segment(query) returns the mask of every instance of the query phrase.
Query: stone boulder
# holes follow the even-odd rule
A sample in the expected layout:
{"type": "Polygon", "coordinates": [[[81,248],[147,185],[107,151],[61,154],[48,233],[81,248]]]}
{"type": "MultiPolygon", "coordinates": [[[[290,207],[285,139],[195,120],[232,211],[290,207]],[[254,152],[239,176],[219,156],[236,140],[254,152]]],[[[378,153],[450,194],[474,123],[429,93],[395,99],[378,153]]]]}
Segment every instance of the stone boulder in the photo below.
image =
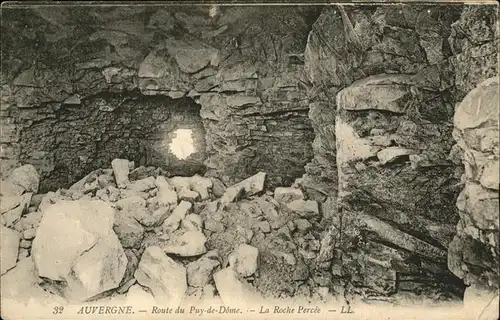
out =
{"type": "Polygon", "coordinates": [[[173,206],[177,205],[178,201],[178,197],[176,192],[173,186],[162,176],[157,176],[155,182],[156,187],[157,185],[158,191],[155,198],[159,205],[168,206],[173,206]]]}
{"type": "Polygon", "coordinates": [[[119,214],[124,215],[130,217],[134,219],[142,225],[148,227],[158,226],[162,224],[169,213],[170,207],[160,207],[156,210],[153,211],[150,207],[146,207],[146,200],[142,196],[135,194],[119,200],[116,203],[116,207],[120,210],[119,214]]]}
{"type": "Polygon", "coordinates": [[[153,177],[148,177],[138,180],[134,181],[129,184],[127,188],[133,191],[138,192],[145,192],[150,190],[156,187],[156,179],[153,177]]]}
{"type": "Polygon", "coordinates": [[[118,238],[113,230],[114,216],[114,211],[107,203],[96,200],[83,200],[71,201],[63,200],[44,209],[43,216],[32,244],[32,254],[39,276],[56,281],[65,281],[66,283],[63,289],[64,296],[70,300],[82,301],[108,290],[116,288],[122,279],[126,270],[127,258],[118,238]]]}
{"type": "Polygon", "coordinates": [[[130,183],[129,180],[128,176],[130,169],[130,163],[128,160],[124,159],[114,159],[111,163],[116,183],[119,189],[120,188],[124,188],[130,183]]]}
{"type": "Polygon", "coordinates": [[[117,235],[121,243],[124,248],[131,248],[139,246],[144,237],[144,228],[137,220],[130,216],[125,214],[117,213],[114,224],[113,229],[117,235]]]}
{"type": "Polygon", "coordinates": [[[397,159],[401,157],[406,156],[412,155],[418,153],[414,150],[397,147],[391,147],[383,149],[377,153],[377,157],[379,160],[381,164],[386,164],[396,160],[397,159]]]}
{"type": "Polygon", "coordinates": [[[339,92],[337,96],[337,104],[348,110],[353,110],[357,111],[364,110],[375,110],[389,111],[395,113],[403,113],[406,111],[401,107],[405,105],[405,101],[409,101],[412,97],[410,90],[410,85],[411,77],[407,75],[381,74],[382,75],[371,76],[355,82],[345,89],[339,92]]]}
{"type": "Polygon", "coordinates": [[[259,264],[259,253],[258,249],[252,246],[245,244],[241,244],[229,257],[229,262],[231,267],[240,275],[244,277],[250,276],[256,272],[258,268],[259,264]]]}
{"type": "Polygon", "coordinates": [[[256,302],[259,296],[257,294],[249,284],[244,280],[240,280],[233,268],[229,267],[219,271],[214,274],[215,285],[224,304],[233,307],[246,307],[256,302]]]}
{"type": "Polygon", "coordinates": [[[476,285],[472,285],[465,290],[464,295],[464,309],[466,312],[468,317],[472,319],[485,320],[494,320],[498,319],[499,313],[499,299],[498,292],[492,292],[480,286],[476,285]]]}
{"type": "Polygon", "coordinates": [[[19,233],[7,227],[1,226],[0,241],[0,250],[1,276],[9,270],[16,266],[19,248],[19,243],[21,238],[19,233]]]}
{"type": "Polygon", "coordinates": [[[36,306],[42,306],[63,305],[68,302],[62,297],[50,293],[45,290],[39,285],[40,281],[36,268],[32,259],[23,259],[12,269],[1,277],[2,317],[4,319],[16,318],[16,315],[19,315],[19,307],[24,306],[31,302],[36,302],[36,306]]]}
{"type": "Polygon", "coordinates": [[[207,240],[203,233],[200,231],[188,231],[179,236],[174,236],[169,242],[163,249],[167,253],[173,254],[185,257],[194,256],[200,255],[205,253],[206,249],[205,244],[207,240]]]}
{"type": "Polygon", "coordinates": [[[177,62],[181,70],[187,73],[194,73],[202,69],[211,63],[213,65],[217,65],[218,56],[218,52],[215,48],[207,47],[205,48],[185,48],[178,50],[175,56],[177,62]]]}
{"type": "Polygon", "coordinates": [[[190,177],[174,177],[170,179],[170,182],[175,189],[178,195],[179,199],[187,201],[192,202],[199,200],[200,196],[199,193],[191,189],[191,181],[190,177]]]}
{"type": "Polygon", "coordinates": [[[456,129],[463,131],[466,129],[474,129],[483,127],[494,127],[499,125],[499,111],[498,107],[499,97],[500,94],[498,89],[499,81],[498,77],[494,77],[488,79],[481,83],[466,96],[458,106],[455,112],[454,119],[454,124],[456,129]]]}
{"type": "Polygon", "coordinates": [[[287,204],[287,208],[303,217],[311,217],[318,216],[319,214],[319,209],[318,204],[316,201],[310,200],[295,200],[287,204]]]}
{"type": "Polygon", "coordinates": [[[1,200],[3,203],[4,198],[7,198],[7,201],[12,201],[12,198],[16,198],[13,203],[5,203],[9,207],[17,203],[15,207],[3,213],[2,214],[6,226],[11,226],[18,221],[27,210],[30,204],[33,193],[26,193],[19,196],[10,196],[2,197],[1,200]]]}
{"type": "Polygon", "coordinates": [[[126,300],[129,305],[134,305],[135,307],[148,308],[152,305],[156,304],[155,298],[151,293],[147,292],[144,288],[137,284],[133,284],[128,290],[126,296],[126,300]]]}
{"type": "Polygon", "coordinates": [[[178,194],[181,199],[189,201],[208,200],[213,186],[213,183],[211,179],[202,177],[198,175],[195,175],[191,177],[174,177],[170,179],[170,183],[174,186],[178,194]]]}
{"type": "MultiPolygon", "coordinates": [[[[99,181],[100,179],[104,185],[105,183],[105,176],[104,171],[106,170],[101,169],[97,169],[88,174],[83,178],[78,181],[72,185],[69,189],[70,192],[84,194],[95,190],[103,186],[99,181]]],[[[110,173],[112,173],[112,169],[111,171],[110,173]]],[[[111,178],[111,176],[107,176],[111,178]]]]}
{"type": "Polygon", "coordinates": [[[7,179],[2,181],[0,185],[0,193],[5,196],[17,196],[21,195],[25,192],[37,193],[39,187],[40,179],[39,175],[34,166],[30,164],[26,164],[13,170],[10,174],[7,179]]]}
{"type": "Polygon", "coordinates": [[[164,221],[162,225],[162,230],[166,232],[170,232],[174,231],[178,229],[181,222],[186,216],[190,211],[192,209],[192,205],[190,202],[186,201],[181,201],[181,202],[164,221]]]}
{"type": "Polygon", "coordinates": [[[258,173],[238,183],[231,186],[231,187],[227,188],[221,199],[221,201],[225,203],[229,203],[235,201],[240,195],[244,194],[244,196],[251,196],[256,194],[260,192],[264,189],[264,185],[266,177],[266,172],[258,172],[258,173]]]}
{"type": "Polygon", "coordinates": [[[212,256],[211,257],[210,252],[208,254],[197,260],[192,262],[187,265],[187,280],[189,285],[195,287],[203,287],[209,283],[212,278],[213,273],[215,269],[220,265],[220,262],[212,256]]]}
{"type": "Polygon", "coordinates": [[[142,256],[138,267],[135,272],[134,276],[140,284],[149,288],[152,292],[154,297],[158,303],[165,303],[172,307],[179,305],[183,298],[187,289],[186,269],[181,264],[177,263],[169,257],[157,246],[147,247],[142,256]]]}
{"type": "Polygon", "coordinates": [[[208,200],[210,196],[210,191],[211,191],[213,187],[213,183],[211,179],[202,177],[198,175],[194,175],[191,179],[190,184],[191,189],[196,192],[200,195],[200,199],[201,201],[208,200]]]}
{"type": "Polygon", "coordinates": [[[181,222],[181,228],[187,231],[202,231],[203,227],[203,221],[201,216],[196,214],[188,214],[181,222]]]}
{"type": "Polygon", "coordinates": [[[279,187],[275,189],[274,194],[274,199],[279,202],[290,202],[296,200],[302,200],[304,199],[304,195],[300,189],[287,187],[279,187]]]}

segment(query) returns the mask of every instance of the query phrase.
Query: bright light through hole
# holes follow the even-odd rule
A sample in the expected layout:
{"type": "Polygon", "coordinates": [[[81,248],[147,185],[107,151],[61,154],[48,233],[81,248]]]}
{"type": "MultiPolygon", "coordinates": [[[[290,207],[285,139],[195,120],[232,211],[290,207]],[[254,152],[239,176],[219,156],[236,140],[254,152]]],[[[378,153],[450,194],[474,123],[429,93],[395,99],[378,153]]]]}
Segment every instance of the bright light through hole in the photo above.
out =
{"type": "Polygon", "coordinates": [[[178,158],[182,160],[187,159],[194,151],[194,142],[192,136],[192,129],[178,129],[174,132],[175,136],[169,146],[172,153],[178,158]]]}

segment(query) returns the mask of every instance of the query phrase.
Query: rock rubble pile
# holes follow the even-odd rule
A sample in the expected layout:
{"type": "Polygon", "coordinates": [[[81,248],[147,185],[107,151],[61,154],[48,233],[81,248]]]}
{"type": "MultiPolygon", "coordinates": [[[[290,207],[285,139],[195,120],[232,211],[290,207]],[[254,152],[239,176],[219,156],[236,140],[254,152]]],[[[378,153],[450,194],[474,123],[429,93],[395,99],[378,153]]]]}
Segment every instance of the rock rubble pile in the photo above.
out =
{"type": "Polygon", "coordinates": [[[180,304],[186,297],[218,299],[226,304],[236,304],[254,297],[280,297],[327,298],[332,275],[325,264],[322,270],[314,270],[320,248],[321,212],[317,202],[308,199],[298,187],[279,187],[273,192],[265,191],[266,173],[260,172],[232,186],[226,187],[220,180],[198,176],[165,178],[157,168],[134,167],[134,163],[125,159],[114,159],[110,168],[95,170],[68,188],[37,195],[40,177],[32,165],[25,165],[16,169],[2,184],[2,278],[8,284],[2,286],[2,296],[15,297],[21,292],[20,283],[31,288],[28,294],[47,295],[73,302],[89,301],[110,296],[139,294],[174,305],[180,304]],[[28,284],[18,280],[22,278],[31,280],[28,284]]]}

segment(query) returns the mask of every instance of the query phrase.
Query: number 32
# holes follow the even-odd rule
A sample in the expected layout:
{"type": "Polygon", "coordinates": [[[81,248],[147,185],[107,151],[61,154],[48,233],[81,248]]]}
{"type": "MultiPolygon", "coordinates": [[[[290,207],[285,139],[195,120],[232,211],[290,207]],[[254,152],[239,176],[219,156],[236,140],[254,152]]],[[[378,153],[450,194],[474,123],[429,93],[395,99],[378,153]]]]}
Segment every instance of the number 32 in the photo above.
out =
{"type": "Polygon", "coordinates": [[[53,313],[54,314],[62,314],[62,313],[64,309],[64,307],[62,306],[56,306],[55,308],[54,306],[53,313]]]}

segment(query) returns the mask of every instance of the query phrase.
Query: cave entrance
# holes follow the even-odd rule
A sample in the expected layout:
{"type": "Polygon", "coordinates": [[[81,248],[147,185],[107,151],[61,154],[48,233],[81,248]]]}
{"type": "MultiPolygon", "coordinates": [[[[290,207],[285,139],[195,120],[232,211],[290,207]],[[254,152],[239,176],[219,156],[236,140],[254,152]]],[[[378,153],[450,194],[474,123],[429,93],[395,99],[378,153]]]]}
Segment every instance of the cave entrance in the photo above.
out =
{"type": "Polygon", "coordinates": [[[206,157],[205,148],[205,133],[200,113],[200,106],[189,98],[174,99],[164,96],[146,96],[136,92],[131,93],[104,93],[83,99],[80,104],[64,104],[51,110],[51,116],[24,129],[22,135],[23,162],[36,164],[42,175],[40,190],[45,192],[59,188],[67,188],[93,170],[111,167],[111,161],[117,157],[134,161],[135,166],[152,166],[161,168],[166,176],[191,176],[197,173],[203,175],[207,169],[203,163],[206,157]],[[39,158],[43,154],[44,162],[39,158]]]}

